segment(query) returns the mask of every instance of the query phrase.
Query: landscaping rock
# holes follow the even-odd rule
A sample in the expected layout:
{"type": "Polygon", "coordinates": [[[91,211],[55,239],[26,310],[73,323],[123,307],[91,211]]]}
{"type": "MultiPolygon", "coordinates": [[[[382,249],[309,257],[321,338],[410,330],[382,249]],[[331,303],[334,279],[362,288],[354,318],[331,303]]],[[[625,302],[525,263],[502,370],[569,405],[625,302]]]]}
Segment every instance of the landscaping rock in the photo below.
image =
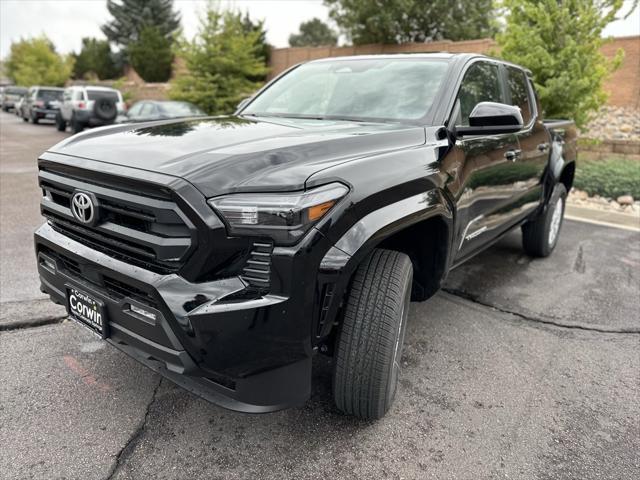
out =
{"type": "Polygon", "coordinates": [[[617,198],[617,203],[624,206],[629,205],[633,205],[634,201],[633,197],[630,195],[625,195],[617,198]]]}
{"type": "Polygon", "coordinates": [[[599,140],[621,140],[640,141],[640,108],[604,106],[595,114],[593,118],[586,126],[586,131],[581,134],[582,137],[599,140]]]}

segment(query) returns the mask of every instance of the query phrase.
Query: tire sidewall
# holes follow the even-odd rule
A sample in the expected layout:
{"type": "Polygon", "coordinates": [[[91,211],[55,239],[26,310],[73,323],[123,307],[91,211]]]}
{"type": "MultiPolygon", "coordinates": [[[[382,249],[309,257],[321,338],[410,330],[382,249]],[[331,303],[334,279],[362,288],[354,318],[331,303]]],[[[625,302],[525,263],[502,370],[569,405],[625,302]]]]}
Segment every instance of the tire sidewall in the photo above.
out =
{"type": "Polygon", "coordinates": [[[390,367],[390,380],[387,391],[385,409],[388,410],[393,402],[396,394],[398,382],[401,374],[401,361],[404,342],[407,328],[413,278],[413,271],[410,270],[403,297],[403,301],[399,324],[396,332],[395,341],[398,345],[397,350],[394,345],[394,357],[390,367]]]}
{"type": "Polygon", "coordinates": [[[564,212],[566,205],[566,195],[567,197],[566,189],[563,184],[559,183],[555,186],[550,198],[545,216],[544,241],[544,248],[547,255],[551,253],[557,245],[560,235],[564,218],[564,212]],[[554,213],[557,207],[559,206],[563,209],[562,213],[559,228],[553,243],[549,245],[549,236],[551,232],[551,225],[554,213]],[[558,202],[559,198],[563,201],[559,204],[558,202]]]}

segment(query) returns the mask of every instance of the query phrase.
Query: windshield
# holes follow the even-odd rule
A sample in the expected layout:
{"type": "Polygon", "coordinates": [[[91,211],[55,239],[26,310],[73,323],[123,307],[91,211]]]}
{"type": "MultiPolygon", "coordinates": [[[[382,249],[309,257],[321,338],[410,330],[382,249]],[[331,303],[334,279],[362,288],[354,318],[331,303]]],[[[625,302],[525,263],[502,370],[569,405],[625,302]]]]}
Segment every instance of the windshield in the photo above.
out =
{"type": "Polygon", "coordinates": [[[6,88],[4,93],[6,94],[21,95],[25,95],[27,92],[27,88],[13,87],[9,87],[7,88],[6,88]]]}
{"type": "Polygon", "coordinates": [[[37,93],[37,98],[45,101],[49,101],[62,100],[62,96],[63,92],[62,90],[50,90],[40,89],[37,93]]]}
{"type": "Polygon", "coordinates": [[[102,98],[106,98],[111,100],[116,103],[120,101],[119,98],[118,93],[114,91],[96,90],[91,90],[87,89],[87,96],[88,100],[96,100],[102,98]]]}
{"type": "Polygon", "coordinates": [[[161,112],[166,115],[177,116],[195,116],[204,115],[204,112],[194,105],[187,102],[165,102],[157,104],[161,112]]]}
{"type": "Polygon", "coordinates": [[[427,114],[437,94],[448,67],[447,61],[443,59],[408,58],[385,58],[373,59],[359,59],[324,61],[302,65],[280,79],[261,94],[243,111],[242,115],[297,117],[310,118],[388,120],[395,121],[420,119],[427,114]]]}

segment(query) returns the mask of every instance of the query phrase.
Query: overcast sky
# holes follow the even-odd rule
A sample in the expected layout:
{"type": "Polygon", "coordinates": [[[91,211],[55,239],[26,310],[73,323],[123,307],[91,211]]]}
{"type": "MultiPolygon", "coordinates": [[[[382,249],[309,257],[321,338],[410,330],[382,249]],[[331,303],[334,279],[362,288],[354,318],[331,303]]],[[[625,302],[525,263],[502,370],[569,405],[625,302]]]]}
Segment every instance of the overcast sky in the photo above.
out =
{"type": "MultiPolygon", "coordinates": [[[[59,52],[79,51],[82,37],[95,37],[104,38],[99,27],[110,18],[106,7],[106,0],[0,0],[0,58],[6,58],[12,41],[45,33],[53,42],[59,52]]],[[[316,17],[328,20],[328,11],[321,0],[224,0],[220,3],[225,7],[230,7],[249,12],[252,18],[265,20],[268,40],[275,47],[287,47],[289,35],[297,31],[300,22],[316,17]]],[[[198,14],[206,5],[206,0],[176,0],[175,5],[182,15],[182,25],[185,35],[190,39],[198,30],[198,14]]],[[[640,12],[636,11],[632,16],[623,21],[612,23],[606,30],[605,35],[619,36],[640,35],[640,12]]],[[[627,5],[631,4],[633,0],[628,0],[627,5]]]]}

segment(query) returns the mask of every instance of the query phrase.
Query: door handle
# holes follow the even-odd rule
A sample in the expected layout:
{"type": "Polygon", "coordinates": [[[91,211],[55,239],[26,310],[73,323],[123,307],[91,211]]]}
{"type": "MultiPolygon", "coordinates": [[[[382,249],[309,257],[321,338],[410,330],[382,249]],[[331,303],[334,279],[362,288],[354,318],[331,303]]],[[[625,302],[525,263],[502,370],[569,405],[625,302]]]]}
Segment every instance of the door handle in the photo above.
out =
{"type": "Polygon", "coordinates": [[[538,145],[537,148],[540,152],[546,152],[549,148],[549,144],[547,143],[542,143],[538,145]]]}
{"type": "Polygon", "coordinates": [[[521,154],[521,150],[519,149],[513,149],[506,152],[505,151],[504,157],[508,160],[514,162],[519,158],[521,154]]]}

